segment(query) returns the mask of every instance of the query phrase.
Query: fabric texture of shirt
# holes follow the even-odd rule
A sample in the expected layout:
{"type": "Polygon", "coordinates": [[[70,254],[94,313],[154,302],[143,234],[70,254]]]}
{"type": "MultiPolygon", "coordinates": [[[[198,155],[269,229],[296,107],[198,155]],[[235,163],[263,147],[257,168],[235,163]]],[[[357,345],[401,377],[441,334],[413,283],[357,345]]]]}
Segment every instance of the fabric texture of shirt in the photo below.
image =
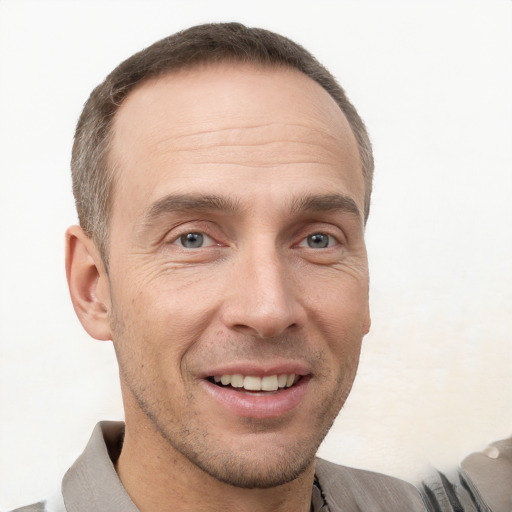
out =
{"type": "MultiPolygon", "coordinates": [[[[120,422],[102,422],[97,425],[85,450],[65,475],[62,482],[61,492],[49,500],[18,509],[12,512],[139,512],[123,486],[116,472],[114,465],[121,451],[124,434],[124,424],[120,422]]],[[[312,495],[312,512],[421,512],[429,511],[419,491],[412,485],[398,479],[380,474],[337,465],[317,458],[315,478],[312,495]]]]}
{"type": "Polygon", "coordinates": [[[436,512],[512,512],[512,437],[491,444],[482,452],[474,453],[465,458],[456,472],[446,475],[437,471],[423,482],[423,490],[430,508],[436,512]]]}

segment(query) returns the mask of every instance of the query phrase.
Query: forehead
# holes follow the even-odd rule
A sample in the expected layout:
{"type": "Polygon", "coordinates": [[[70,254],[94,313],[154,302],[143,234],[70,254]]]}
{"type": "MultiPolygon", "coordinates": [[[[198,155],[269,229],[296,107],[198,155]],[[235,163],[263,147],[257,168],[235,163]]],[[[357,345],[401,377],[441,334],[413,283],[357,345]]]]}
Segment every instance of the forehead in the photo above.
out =
{"type": "Polygon", "coordinates": [[[129,94],[117,113],[114,123],[110,159],[116,170],[115,201],[137,190],[137,200],[146,197],[148,201],[166,191],[160,189],[174,185],[180,193],[200,182],[210,187],[225,186],[225,179],[249,182],[253,179],[294,183],[298,177],[322,182],[322,173],[318,170],[328,168],[357,196],[363,197],[364,187],[357,145],[347,120],[331,96],[318,84],[298,70],[280,67],[265,67],[236,63],[219,63],[183,70],[144,82],[129,94]]]}

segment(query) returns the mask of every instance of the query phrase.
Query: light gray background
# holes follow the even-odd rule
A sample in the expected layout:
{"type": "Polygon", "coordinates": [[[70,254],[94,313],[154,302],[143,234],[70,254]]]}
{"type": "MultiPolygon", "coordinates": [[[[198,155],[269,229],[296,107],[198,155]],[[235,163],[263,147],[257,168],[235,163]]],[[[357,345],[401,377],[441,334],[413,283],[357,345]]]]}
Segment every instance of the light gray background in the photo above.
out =
{"type": "Polygon", "coordinates": [[[63,232],[76,219],[70,190],[69,159],[74,125],[87,95],[115,65],[132,53],[177,30],[200,22],[236,20],[278,31],[305,45],[337,76],[366,121],[374,143],[377,166],[373,206],[367,232],[371,272],[372,333],[365,340],[360,370],[354,390],[320,453],[326,458],[346,464],[386,472],[411,480],[420,477],[428,462],[447,469],[466,453],[512,433],[512,172],[512,3],[505,1],[418,2],[376,1],[164,1],[44,1],[0,0],[0,506],[8,508],[46,496],[82,449],[97,419],[123,418],[112,344],[90,340],[76,320],[67,292],[63,260],[63,232]]]}

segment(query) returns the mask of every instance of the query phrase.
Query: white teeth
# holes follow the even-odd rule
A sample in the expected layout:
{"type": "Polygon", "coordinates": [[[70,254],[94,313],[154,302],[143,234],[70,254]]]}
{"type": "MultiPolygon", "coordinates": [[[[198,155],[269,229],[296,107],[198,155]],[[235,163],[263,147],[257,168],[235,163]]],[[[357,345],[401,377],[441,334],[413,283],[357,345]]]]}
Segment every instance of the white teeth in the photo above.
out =
{"type": "Polygon", "coordinates": [[[276,391],[278,388],[278,378],[277,374],[272,376],[266,376],[261,379],[261,390],[266,391],[276,391]]]}
{"type": "Polygon", "coordinates": [[[253,376],[246,376],[244,379],[244,383],[243,385],[244,389],[252,391],[260,391],[261,389],[261,378],[253,376]]]}
{"type": "Polygon", "coordinates": [[[243,375],[239,374],[236,374],[231,376],[231,383],[232,387],[238,388],[242,388],[244,385],[244,379],[243,375]]]}
{"type": "Polygon", "coordinates": [[[287,375],[283,374],[278,376],[278,386],[279,388],[283,388],[286,387],[287,379],[287,375]]]}
{"type": "Polygon", "coordinates": [[[218,375],[213,377],[215,383],[226,386],[230,385],[235,388],[243,388],[249,391],[274,391],[292,386],[296,380],[296,374],[286,374],[272,375],[263,377],[251,376],[244,376],[240,374],[234,374],[232,375],[226,374],[220,376],[218,375]]]}

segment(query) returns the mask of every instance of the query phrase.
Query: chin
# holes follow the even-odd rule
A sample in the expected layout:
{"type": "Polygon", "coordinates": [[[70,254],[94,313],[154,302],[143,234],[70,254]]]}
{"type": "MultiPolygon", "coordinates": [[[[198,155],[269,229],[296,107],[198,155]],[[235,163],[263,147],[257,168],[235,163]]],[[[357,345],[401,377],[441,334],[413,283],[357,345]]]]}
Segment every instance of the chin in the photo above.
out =
{"type": "Polygon", "coordinates": [[[310,468],[315,459],[316,449],[310,449],[306,455],[303,450],[294,447],[283,453],[260,451],[256,442],[254,449],[259,453],[253,453],[246,457],[239,453],[223,454],[220,459],[211,457],[206,460],[188,459],[210,476],[221,482],[234,487],[246,489],[265,489],[277,487],[288,483],[296,479],[310,468]]]}

